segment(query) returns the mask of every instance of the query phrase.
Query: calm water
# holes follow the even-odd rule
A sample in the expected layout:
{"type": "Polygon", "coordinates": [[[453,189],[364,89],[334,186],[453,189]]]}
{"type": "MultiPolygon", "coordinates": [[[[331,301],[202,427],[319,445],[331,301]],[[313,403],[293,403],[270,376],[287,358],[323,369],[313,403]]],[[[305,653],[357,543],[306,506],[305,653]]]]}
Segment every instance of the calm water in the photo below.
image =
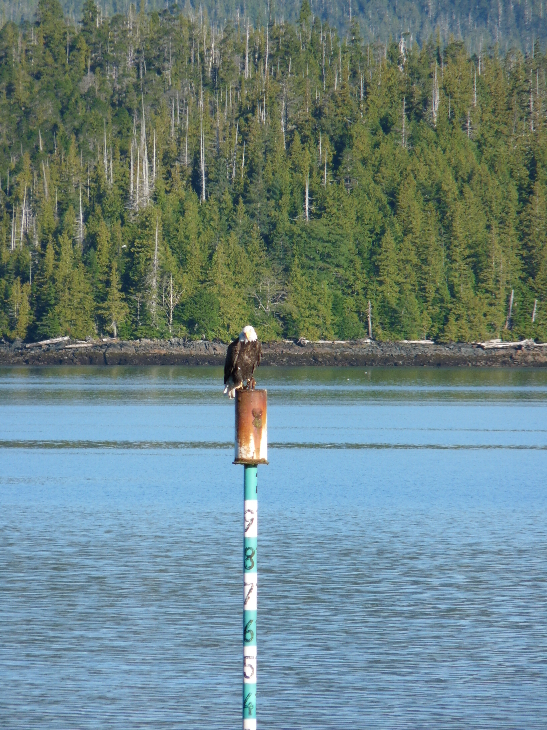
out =
{"type": "MultiPolygon", "coordinates": [[[[269,388],[270,466],[260,468],[259,726],[268,730],[298,728],[543,728],[547,727],[547,370],[260,369],[260,384],[269,388]]],[[[221,397],[221,369],[145,368],[23,370],[0,368],[0,728],[169,728],[231,730],[240,727],[242,468],[232,466],[233,406],[221,397]]]]}

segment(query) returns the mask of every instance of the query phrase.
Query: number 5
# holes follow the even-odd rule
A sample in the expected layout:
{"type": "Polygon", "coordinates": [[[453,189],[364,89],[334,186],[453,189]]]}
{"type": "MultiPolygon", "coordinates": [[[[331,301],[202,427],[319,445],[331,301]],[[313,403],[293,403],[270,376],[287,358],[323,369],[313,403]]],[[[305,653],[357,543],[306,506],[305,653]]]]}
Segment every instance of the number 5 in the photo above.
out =
{"type": "Polygon", "coordinates": [[[244,665],[243,670],[244,678],[247,680],[251,679],[255,675],[256,657],[254,656],[244,656],[244,665]]]}

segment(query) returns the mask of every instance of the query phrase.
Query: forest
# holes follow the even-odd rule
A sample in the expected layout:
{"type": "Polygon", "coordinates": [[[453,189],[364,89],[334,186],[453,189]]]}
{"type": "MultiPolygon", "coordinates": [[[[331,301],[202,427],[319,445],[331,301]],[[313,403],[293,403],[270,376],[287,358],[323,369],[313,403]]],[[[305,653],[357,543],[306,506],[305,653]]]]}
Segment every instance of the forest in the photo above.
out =
{"type": "MultiPolygon", "coordinates": [[[[390,36],[397,39],[404,33],[421,45],[438,32],[442,41],[447,42],[450,36],[465,42],[469,52],[478,52],[495,42],[504,53],[511,48],[518,48],[526,53],[530,53],[535,40],[547,42],[547,0],[311,0],[310,7],[313,16],[342,32],[346,32],[353,21],[357,21],[365,42],[387,42],[390,36]]],[[[136,5],[146,11],[161,11],[168,9],[174,14],[181,10],[189,17],[203,13],[217,26],[224,26],[227,20],[245,16],[256,27],[269,21],[276,23],[297,23],[301,4],[291,0],[186,0],[166,0],[140,0],[136,5]]],[[[0,0],[0,26],[9,21],[17,23],[34,20],[38,0],[0,0]]],[[[132,0],[97,0],[100,18],[119,14],[128,14],[132,0]]],[[[68,22],[74,26],[80,22],[85,0],[62,0],[62,6],[68,22]]]]}
{"type": "Polygon", "coordinates": [[[103,337],[231,339],[247,322],[255,325],[260,338],[359,339],[371,332],[376,340],[431,339],[440,342],[530,338],[547,340],[547,59],[536,39],[527,53],[490,44],[471,54],[462,40],[435,33],[419,44],[406,33],[385,42],[367,42],[356,17],[343,30],[322,20],[304,0],[295,22],[269,18],[260,23],[239,14],[219,24],[203,10],[170,8],[148,12],[143,7],[107,17],[91,0],[86,0],[79,22],[66,17],[58,0],[39,0],[34,19],[5,23],[0,31],[0,337],[33,341],[67,335],[76,339],[103,337]]]}

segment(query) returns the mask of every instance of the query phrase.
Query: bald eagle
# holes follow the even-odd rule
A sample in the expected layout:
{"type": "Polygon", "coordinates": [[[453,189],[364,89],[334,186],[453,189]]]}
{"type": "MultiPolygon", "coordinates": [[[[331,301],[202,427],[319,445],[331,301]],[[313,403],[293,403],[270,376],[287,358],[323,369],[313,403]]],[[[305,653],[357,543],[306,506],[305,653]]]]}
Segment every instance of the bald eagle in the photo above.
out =
{"type": "Polygon", "coordinates": [[[224,394],[228,394],[230,398],[234,398],[236,390],[244,387],[254,389],[255,383],[253,376],[255,368],[259,365],[261,356],[261,346],[253,326],[246,326],[235,340],[228,346],[224,369],[224,394]]]}

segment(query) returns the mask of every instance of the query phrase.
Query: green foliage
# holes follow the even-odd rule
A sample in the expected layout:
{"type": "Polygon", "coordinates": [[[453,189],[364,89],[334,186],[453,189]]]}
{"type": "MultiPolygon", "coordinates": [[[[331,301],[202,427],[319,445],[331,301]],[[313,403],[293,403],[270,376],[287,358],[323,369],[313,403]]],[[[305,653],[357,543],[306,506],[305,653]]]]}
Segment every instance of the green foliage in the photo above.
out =
{"type": "MultiPolygon", "coordinates": [[[[241,17],[242,8],[252,24],[261,24],[269,14],[273,22],[276,17],[296,24],[304,39],[309,38],[309,33],[314,24],[328,23],[347,36],[349,42],[386,43],[391,38],[399,38],[404,31],[406,41],[416,40],[422,45],[436,35],[445,43],[452,35],[464,38],[472,53],[495,43],[504,52],[513,47],[530,50],[533,44],[544,42],[547,36],[547,14],[542,0],[528,0],[524,3],[511,0],[484,0],[479,3],[469,0],[442,0],[437,3],[416,3],[411,0],[361,0],[357,2],[310,2],[306,0],[301,4],[290,0],[276,0],[275,4],[264,0],[248,0],[243,5],[235,0],[203,0],[199,3],[178,3],[178,9],[183,7],[218,26],[230,19],[237,30],[239,12],[239,27],[245,23],[241,17]]],[[[117,0],[102,0],[99,9],[93,0],[63,0],[63,9],[73,18],[81,18],[86,42],[106,36],[102,27],[106,18],[127,10],[130,3],[121,3],[117,0]]],[[[0,13],[5,20],[29,22],[35,14],[57,15],[58,4],[41,0],[0,0],[0,13]]],[[[149,0],[145,3],[133,2],[133,20],[141,8],[152,12],[150,25],[157,27],[166,6],[164,0],[149,0]]],[[[391,61],[397,61],[399,50],[396,44],[391,42],[386,54],[391,61]]],[[[299,35],[293,46],[301,44],[299,35]]],[[[173,4],[168,7],[173,13],[173,4]]]]}
{"type": "Polygon", "coordinates": [[[303,337],[307,339],[333,339],[332,295],[325,280],[320,281],[314,271],[310,270],[303,272],[298,257],[293,260],[290,274],[288,288],[288,296],[286,308],[288,313],[288,325],[290,334],[295,337],[303,337]]]}
{"type": "Polygon", "coordinates": [[[18,276],[11,286],[9,301],[9,310],[11,317],[13,328],[11,332],[11,337],[19,339],[25,339],[29,325],[31,313],[29,302],[30,286],[28,283],[22,285],[18,276]]]}
{"type": "Polygon", "coordinates": [[[207,289],[202,289],[184,303],[182,316],[187,325],[190,335],[201,338],[210,339],[214,337],[218,331],[220,326],[220,304],[216,295],[211,291],[207,289]]]}
{"type": "Polygon", "coordinates": [[[68,235],[64,233],[59,238],[60,247],[59,258],[54,272],[55,292],[55,302],[53,315],[57,326],[57,331],[50,331],[50,335],[68,335],[78,339],[83,338],[94,333],[92,293],[84,266],[68,235]]]}
{"type": "Polygon", "coordinates": [[[37,339],[59,335],[86,336],[233,338],[247,322],[256,325],[261,338],[356,339],[366,336],[368,305],[371,301],[373,335],[380,339],[478,340],[491,337],[547,339],[547,60],[537,46],[526,56],[517,51],[485,50],[470,56],[464,43],[440,34],[435,42],[370,44],[370,31],[356,17],[343,33],[316,15],[315,4],[290,5],[292,24],[271,19],[267,27],[250,27],[247,56],[247,21],[210,26],[206,12],[192,15],[172,11],[106,16],[91,0],[85,0],[80,27],[64,17],[58,0],[39,0],[35,23],[5,24],[0,34],[0,334],[6,338],[37,339]]]}
{"type": "Polygon", "coordinates": [[[102,311],[107,330],[111,332],[114,337],[118,337],[118,328],[126,321],[129,311],[123,294],[120,287],[120,282],[117,270],[117,263],[114,261],[111,268],[108,292],[102,311]]]}

